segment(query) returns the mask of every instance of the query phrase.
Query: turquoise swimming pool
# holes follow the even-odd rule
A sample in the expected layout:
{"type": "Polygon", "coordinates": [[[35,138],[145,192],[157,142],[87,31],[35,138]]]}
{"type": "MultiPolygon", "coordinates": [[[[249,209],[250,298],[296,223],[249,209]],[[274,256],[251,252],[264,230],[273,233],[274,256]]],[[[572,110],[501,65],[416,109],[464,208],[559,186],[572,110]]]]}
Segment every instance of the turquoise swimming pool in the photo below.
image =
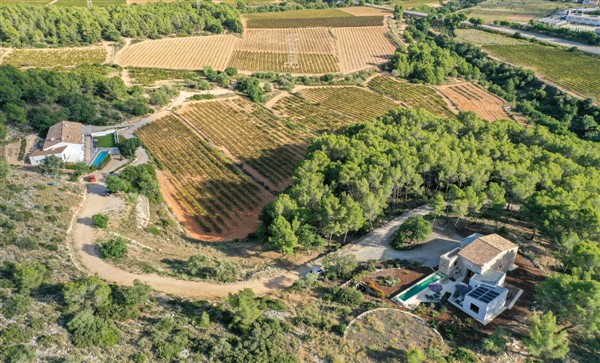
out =
{"type": "Polygon", "coordinates": [[[399,300],[405,301],[416,295],[428,287],[432,283],[440,280],[444,278],[444,276],[438,273],[434,273],[424,280],[423,280],[410,288],[400,295],[398,297],[399,300]]]}
{"type": "Polygon", "coordinates": [[[101,151],[96,157],[92,163],[91,166],[96,167],[98,167],[106,158],[109,154],[109,152],[105,151],[101,151]]]}

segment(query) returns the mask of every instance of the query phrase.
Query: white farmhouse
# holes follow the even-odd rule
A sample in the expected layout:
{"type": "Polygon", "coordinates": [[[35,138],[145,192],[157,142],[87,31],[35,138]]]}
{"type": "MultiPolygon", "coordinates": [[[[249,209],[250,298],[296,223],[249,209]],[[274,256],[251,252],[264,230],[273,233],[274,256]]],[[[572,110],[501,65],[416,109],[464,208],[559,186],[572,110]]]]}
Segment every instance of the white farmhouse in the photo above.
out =
{"type": "Polygon", "coordinates": [[[83,124],[75,122],[62,121],[49,128],[42,150],[36,150],[30,155],[29,160],[32,165],[39,165],[48,157],[52,155],[60,158],[65,162],[82,162],[85,158],[84,143],[83,124]]]}
{"type": "Polygon", "coordinates": [[[505,284],[506,271],[516,269],[515,261],[518,251],[518,246],[510,241],[496,234],[486,235],[474,234],[460,241],[460,246],[441,256],[440,255],[439,272],[462,284],[462,290],[456,286],[456,290],[450,302],[481,323],[486,324],[505,310],[511,308],[523,291],[513,287],[509,289],[505,284]]]}

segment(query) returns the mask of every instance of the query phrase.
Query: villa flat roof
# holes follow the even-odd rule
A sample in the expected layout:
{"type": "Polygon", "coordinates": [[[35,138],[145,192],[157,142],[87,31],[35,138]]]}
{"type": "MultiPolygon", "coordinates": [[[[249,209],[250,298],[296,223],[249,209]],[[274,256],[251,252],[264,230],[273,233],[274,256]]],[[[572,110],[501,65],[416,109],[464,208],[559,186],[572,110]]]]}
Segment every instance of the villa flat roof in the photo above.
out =
{"type": "Polygon", "coordinates": [[[466,296],[470,297],[477,300],[487,304],[494,300],[503,292],[499,289],[504,289],[504,288],[488,286],[486,285],[480,285],[474,289],[469,292],[466,296]]]}

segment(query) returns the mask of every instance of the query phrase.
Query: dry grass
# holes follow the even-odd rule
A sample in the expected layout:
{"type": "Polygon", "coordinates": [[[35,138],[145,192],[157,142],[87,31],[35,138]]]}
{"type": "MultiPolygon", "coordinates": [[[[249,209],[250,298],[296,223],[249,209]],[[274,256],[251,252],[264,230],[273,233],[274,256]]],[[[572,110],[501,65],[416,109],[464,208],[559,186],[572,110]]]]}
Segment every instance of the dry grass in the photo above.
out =
{"type": "Polygon", "coordinates": [[[527,42],[517,39],[510,37],[479,30],[473,29],[456,29],[456,36],[458,40],[472,43],[476,45],[507,45],[528,44],[527,42]]]}

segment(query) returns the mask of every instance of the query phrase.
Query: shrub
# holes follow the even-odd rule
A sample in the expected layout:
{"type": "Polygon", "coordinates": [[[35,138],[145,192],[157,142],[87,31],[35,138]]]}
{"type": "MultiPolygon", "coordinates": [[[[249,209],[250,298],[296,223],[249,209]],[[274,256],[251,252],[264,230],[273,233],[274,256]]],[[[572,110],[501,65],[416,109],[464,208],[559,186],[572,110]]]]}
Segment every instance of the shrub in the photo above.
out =
{"type": "Polygon", "coordinates": [[[101,244],[100,249],[101,254],[103,258],[115,260],[124,257],[128,251],[127,242],[124,238],[120,237],[116,237],[108,240],[101,244]]]}
{"type": "Polygon", "coordinates": [[[351,287],[335,287],[332,289],[331,300],[332,300],[343,305],[352,306],[356,306],[362,303],[364,300],[363,294],[355,288],[351,287]]]}
{"type": "Polygon", "coordinates": [[[416,348],[412,348],[407,351],[406,356],[406,362],[409,363],[421,363],[426,361],[426,357],[424,353],[421,349],[416,348]]]}
{"type": "Polygon", "coordinates": [[[20,316],[27,312],[29,307],[32,302],[32,298],[26,295],[20,294],[13,294],[4,304],[2,308],[2,314],[8,318],[20,316]]]}
{"type": "Polygon", "coordinates": [[[118,330],[105,319],[95,316],[91,310],[85,310],[75,315],[67,324],[66,327],[72,334],[71,338],[75,346],[80,347],[94,347],[107,348],[113,346],[119,342],[118,330]]]}
{"type": "Polygon", "coordinates": [[[13,277],[15,282],[21,291],[28,292],[41,286],[47,272],[47,270],[45,266],[39,263],[35,262],[26,263],[16,267],[13,277]]]}
{"type": "Polygon", "coordinates": [[[483,340],[482,345],[483,350],[490,353],[497,354],[504,352],[506,349],[506,345],[508,341],[507,336],[506,338],[506,333],[503,329],[498,327],[495,330],[493,334],[483,340]]]}
{"type": "Polygon", "coordinates": [[[395,233],[392,243],[392,247],[399,250],[407,245],[412,245],[416,243],[424,241],[432,232],[432,224],[421,216],[416,215],[408,218],[398,229],[395,233]]]}
{"type": "Polygon", "coordinates": [[[454,351],[451,355],[451,362],[470,363],[475,363],[479,361],[475,353],[470,350],[466,348],[461,347],[454,351]]]}
{"type": "Polygon", "coordinates": [[[104,214],[94,214],[92,217],[93,226],[97,228],[106,228],[108,225],[109,219],[108,215],[104,214]]]}

